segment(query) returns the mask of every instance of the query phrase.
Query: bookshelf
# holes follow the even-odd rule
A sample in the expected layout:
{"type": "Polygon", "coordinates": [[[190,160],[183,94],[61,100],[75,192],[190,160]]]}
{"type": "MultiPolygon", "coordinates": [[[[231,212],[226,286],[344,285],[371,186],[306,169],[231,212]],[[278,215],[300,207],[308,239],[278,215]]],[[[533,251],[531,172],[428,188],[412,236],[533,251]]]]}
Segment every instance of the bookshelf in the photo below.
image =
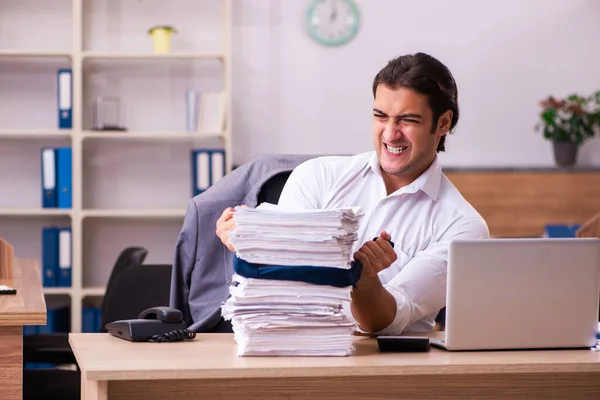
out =
{"type": "Polygon", "coordinates": [[[231,170],[231,81],[231,34],[232,0],[141,0],[134,2],[111,0],[25,0],[17,2],[0,0],[3,10],[0,15],[0,134],[0,183],[14,194],[0,197],[0,235],[13,244],[18,257],[34,257],[41,261],[41,231],[44,226],[55,225],[72,227],[72,287],[44,287],[45,296],[69,296],[71,300],[71,332],[82,332],[82,305],[89,299],[103,296],[108,277],[120,251],[129,246],[143,246],[149,249],[147,263],[172,263],[175,243],[185,215],[188,200],[192,197],[191,150],[204,147],[225,149],[226,173],[231,170]],[[41,148],[62,146],[72,147],[72,209],[41,208],[41,148]],[[188,132],[185,128],[185,89],[193,89],[199,92],[222,91],[225,95],[225,127],[219,132],[188,132]],[[72,69],[72,129],[58,129],[56,72],[60,67],[72,69]],[[118,97],[119,101],[119,121],[127,131],[97,131],[93,129],[93,103],[100,96],[118,97]],[[179,31],[172,37],[171,52],[164,54],[154,54],[148,30],[151,26],[171,24],[179,31]]]}

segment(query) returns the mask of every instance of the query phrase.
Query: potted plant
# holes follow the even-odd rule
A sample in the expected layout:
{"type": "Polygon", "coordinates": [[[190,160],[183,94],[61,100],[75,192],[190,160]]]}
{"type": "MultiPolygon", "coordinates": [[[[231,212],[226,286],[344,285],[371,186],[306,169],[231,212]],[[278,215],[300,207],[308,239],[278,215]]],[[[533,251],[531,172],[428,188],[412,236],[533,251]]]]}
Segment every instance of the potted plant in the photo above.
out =
{"type": "Polygon", "coordinates": [[[541,129],[545,138],[552,141],[555,161],[559,166],[571,166],[575,164],[577,159],[578,148],[589,139],[593,138],[600,124],[600,90],[586,98],[573,93],[565,99],[558,99],[550,96],[540,102],[542,109],[540,116],[541,120],[536,126],[536,131],[541,129]]]}
{"type": "Polygon", "coordinates": [[[155,53],[169,53],[170,49],[170,43],[171,35],[177,32],[175,28],[171,26],[166,25],[164,26],[155,26],[149,29],[148,34],[152,36],[153,40],[153,45],[155,53]]]}

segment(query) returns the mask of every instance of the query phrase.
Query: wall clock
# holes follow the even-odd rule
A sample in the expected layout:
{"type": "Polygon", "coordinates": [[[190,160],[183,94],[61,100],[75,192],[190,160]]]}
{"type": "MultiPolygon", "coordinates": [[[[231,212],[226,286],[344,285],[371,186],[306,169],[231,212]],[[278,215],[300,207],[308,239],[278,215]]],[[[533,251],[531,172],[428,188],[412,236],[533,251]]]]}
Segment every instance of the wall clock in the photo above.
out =
{"type": "Polygon", "coordinates": [[[354,0],[313,0],[308,8],[306,16],[306,24],[311,37],[321,44],[328,46],[337,46],[345,44],[349,41],[357,34],[360,23],[360,14],[354,0]]]}

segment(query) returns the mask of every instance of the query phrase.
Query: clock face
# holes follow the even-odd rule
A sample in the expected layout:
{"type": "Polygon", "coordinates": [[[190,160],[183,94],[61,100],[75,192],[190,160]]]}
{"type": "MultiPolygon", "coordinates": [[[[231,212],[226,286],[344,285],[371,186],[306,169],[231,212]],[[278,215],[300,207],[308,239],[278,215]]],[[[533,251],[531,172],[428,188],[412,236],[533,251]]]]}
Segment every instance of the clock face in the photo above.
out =
{"type": "Polygon", "coordinates": [[[355,36],[358,30],[360,19],[359,12],[353,0],[314,0],[309,7],[307,13],[307,24],[309,32],[313,38],[324,45],[333,46],[341,45],[346,43],[355,36]]]}

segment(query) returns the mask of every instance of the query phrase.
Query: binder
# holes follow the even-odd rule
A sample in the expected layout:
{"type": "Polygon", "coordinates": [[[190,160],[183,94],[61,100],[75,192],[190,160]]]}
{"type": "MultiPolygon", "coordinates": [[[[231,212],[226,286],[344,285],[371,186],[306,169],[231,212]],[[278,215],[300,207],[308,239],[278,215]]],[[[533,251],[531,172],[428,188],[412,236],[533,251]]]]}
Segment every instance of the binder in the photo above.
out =
{"type": "Polygon", "coordinates": [[[192,165],[193,187],[192,189],[193,197],[207,190],[210,185],[210,180],[211,172],[210,168],[211,164],[210,159],[210,151],[203,149],[192,151],[192,165]]]}
{"type": "Polygon", "coordinates": [[[71,287],[72,283],[72,268],[71,245],[71,228],[58,228],[58,286],[65,287],[71,287]]]}
{"type": "Polygon", "coordinates": [[[42,208],[52,208],[57,207],[56,182],[56,163],[55,150],[52,148],[43,148],[41,151],[41,163],[42,185],[42,208]]]}
{"type": "Polygon", "coordinates": [[[65,208],[69,209],[72,208],[72,150],[70,147],[56,148],[57,184],[57,208],[65,208]]]}
{"type": "Polygon", "coordinates": [[[38,330],[37,326],[33,325],[26,325],[24,326],[23,327],[23,334],[24,336],[33,335],[37,334],[38,330]]]}
{"type": "Polygon", "coordinates": [[[38,325],[37,330],[37,334],[67,333],[70,331],[70,304],[69,300],[58,298],[47,298],[47,316],[46,325],[38,325]]]}
{"type": "Polygon", "coordinates": [[[93,333],[97,332],[95,325],[95,317],[96,313],[94,307],[89,306],[83,308],[82,323],[82,329],[83,333],[93,333]]]}
{"type": "Polygon", "coordinates": [[[95,333],[100,332],[101,327],[102,323],[102,319],[101,308],[94,306],[89,306],[83,307],[82,331],[85,333],[95,333]]]}
{"type": "Polygon", "coordinates": [[[550,238],[576,238],[576,231],[582,226],[578,224],[573,225],[551,224],[547,224],[544,229],[543,237],[550,238]]]}
{"type": "Polygon", "coordinates": [[[225,154],[224,150],[212,150],[211,153],[211,169],[210,167],[211,175],[210,184],[211,186],[218,182],[225,174],[225,154]]]}
{"type": "Polygon", "coordinates": [[[57,286],[58,282],[57,276],[59,256],[58,254],[59,244],[58,228],[54,227],[44,227],[42,230],[42,259],[43,281],[43,287],[53,287],[57,286]]]}
{"type": "Polygon", "coordinates": [[[59,127],[61,129],[72,129],[72,69],[58,69],[57,86],[57,95],[59,127]]]}
{"type": "Polygon", "coordinates": [[[102,325],[102,311],[100,307],[94,307],[94,332],[100,332],[102,325]]]}

